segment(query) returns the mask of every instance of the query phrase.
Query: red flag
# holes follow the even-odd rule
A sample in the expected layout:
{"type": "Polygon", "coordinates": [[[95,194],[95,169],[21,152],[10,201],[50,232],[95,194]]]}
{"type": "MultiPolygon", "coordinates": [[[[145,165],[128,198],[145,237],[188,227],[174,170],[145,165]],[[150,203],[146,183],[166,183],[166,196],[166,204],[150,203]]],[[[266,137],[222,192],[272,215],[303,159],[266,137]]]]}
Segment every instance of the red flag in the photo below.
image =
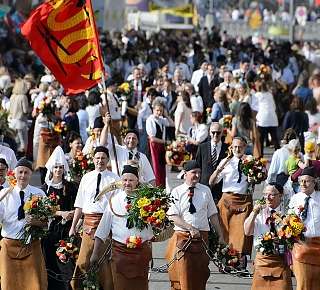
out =
{"type": "Polygon", "coordinates": [[[50,70],[58,81],[62,84],[67,94],[76,94],[84,91],[96,85],[99,81],[103,72],[103,66],[99,43],[99,39],[97,34],[93,12],[90,0],[49,0],[38,7],[21,27],[21,32],[29,41],[32,48],[43,62],[50,70]]]}

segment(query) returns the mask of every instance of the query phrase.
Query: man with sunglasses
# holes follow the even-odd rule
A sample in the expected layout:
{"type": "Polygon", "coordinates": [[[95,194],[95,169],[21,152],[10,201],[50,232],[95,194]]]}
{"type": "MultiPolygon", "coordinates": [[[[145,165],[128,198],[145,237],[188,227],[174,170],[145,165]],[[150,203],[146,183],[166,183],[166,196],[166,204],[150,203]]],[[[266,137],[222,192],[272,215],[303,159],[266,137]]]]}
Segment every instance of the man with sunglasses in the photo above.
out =
{"type": "MultiPolygon", "coordinates": [[[[284,215],[284,207],[282,203],[283,187],[277,183],[269,183],[264,190],[264,194],[265,204],[256,204],[249,216],[244,223],[244,231],[246,236],[254,236],[254,244],[255,248],[259,244],[261,236],[267,232],[274,232],[276,229],[272,214],[276,212],[284,215]]],[[[285,262],[283,255],[265,255],[257,251],[254,264],[254,274],[251,289],[269,289],[273,288],[275,289],[292,290],[291,272],[289,267],[285,262]]]]}
{"type": "Polygon", "coordinates": [[[212,174],[216,169],[221,160],[227,156],[228,146],[222,139],[222,129],[221,125],[217,122],[212,122],[210,126],[210,139],[207,141],[199,145],[196,156],[196,160],[201,170],[201,174],[200,183],[210,187],[213,197],[216,204],[221,196],[222,186],[222,182],[209,186],[209,179],[212,174]]]}
{"type": "Polygon", "coordinates": [[[310,290],[319,289],[320,281],[320,196],[319,192],[315,191],[316,183],[316,173],[314,167],[305,167],[303,170],[299,178],[300,188],[300,192],[292,196],[289,203],[289,208],[293,209],[301,218],[306,228],[306,232],[304,234],[306,240],[302,243],[295,243],[292,253],[293,261],[293,269],[297,282],[297,290],[310,290]]]}

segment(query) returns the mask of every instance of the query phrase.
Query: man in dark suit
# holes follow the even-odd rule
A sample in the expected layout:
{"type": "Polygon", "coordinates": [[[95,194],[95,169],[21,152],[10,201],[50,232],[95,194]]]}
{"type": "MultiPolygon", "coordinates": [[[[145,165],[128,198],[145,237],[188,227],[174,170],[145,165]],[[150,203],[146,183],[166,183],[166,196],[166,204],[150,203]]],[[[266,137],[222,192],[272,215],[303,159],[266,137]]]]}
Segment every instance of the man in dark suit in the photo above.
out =
{"type": "Polygon", "coordinates": [[[213,65],[209,64],[208,67],[206,75],[203,76],[200,80],[199,85],[198,83],[199,93],[203,100],[204,105],[204,109],[209,108],[211,108],[214,102],[213,96],[213,92],[215,88],[219,85],[219,75],[215,74],[213,65]]]}
{"type": "Polygon", "coordinates": [[[216,203],[217,203],[221,196],[222,186],[222,182],[219,183],[211,187],[209,185],[209,179],[212,174],[216,169],[221,160],[227,156],[228,149],[228,145],[221,141],[222,133],[222,129],[221,125],[217,122],[212,122],[210,126],[210,139],[206,142],[199,145],[198,150],[196,156],[196,160],[201,169],[201,176],[200,183],[209,186],[211,190],[214,199],[216,203]]]}

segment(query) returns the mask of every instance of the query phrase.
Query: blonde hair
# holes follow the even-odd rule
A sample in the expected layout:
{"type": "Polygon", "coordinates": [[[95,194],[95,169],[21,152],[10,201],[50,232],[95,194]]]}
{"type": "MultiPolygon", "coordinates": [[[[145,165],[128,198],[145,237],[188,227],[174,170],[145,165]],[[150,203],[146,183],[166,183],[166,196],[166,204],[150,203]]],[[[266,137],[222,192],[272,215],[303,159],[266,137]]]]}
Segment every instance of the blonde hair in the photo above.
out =
{"type": "Polygon", "coordinates": [[[23,79],[17,79],[15,82],[12,92],[13,95],[26,95],[28,91],[28,87],[26,83],[23,79]]]}

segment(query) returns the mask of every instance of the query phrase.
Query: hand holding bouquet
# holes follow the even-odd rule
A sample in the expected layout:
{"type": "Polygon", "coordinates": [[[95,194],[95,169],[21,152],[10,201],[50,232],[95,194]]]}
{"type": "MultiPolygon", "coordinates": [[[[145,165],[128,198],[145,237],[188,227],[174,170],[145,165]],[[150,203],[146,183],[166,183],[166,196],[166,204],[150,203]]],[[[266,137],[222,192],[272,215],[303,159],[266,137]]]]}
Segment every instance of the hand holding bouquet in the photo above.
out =
{"type": "Polygon", "coordinates": [[[73,243],[73,239],[71,238],[70,237],[70,241],[60,240],[58,245],[59,245],[56,251],[56,254],[60,262],[64,263],[65,264],[69,262],[70,260],[71,259],[76,260],[78,257],[79,252],[79,248],[73,243]]]}
{"type": "Polygon", "coordinates": [[[248,189],[248,193],[253,193],[255,184],[259,184],[267,178],[267,171],[266,166],[267,160],[262,158],[256,159],[258,158],[255,158],[251,155],[247,155],[242,161],[240,167],[242,172],[247,176],[249,185],[248,189]]]}
{"type": "Polygon", "coordinates": [[[92,159],[90,155],[84,155],[81,151],[77,151],[75,156],[70,166],[70,174],[71,180],[80,180],[83,175],[90,171],[94,170],[94,164],[92,159]]]}
{"type": "Polygon", "coordinates": [[[25,202],[24,207],[27,222],[18,236],[24,246],[25,246],[32,242],[33,240],[40,239],[46,236],[48,229],[42,226],[47,224],[48,219],[53,217],[56,211],[60,209],[58,203],[59,197],[53,193],[48,196],[32,195],[29,200],[25,202]]]}
{"type": "Polygon", "coordinates": [[[127,213],[127,226],[129,229],[134,227],[142,231],[144,228],[151,227],[155,235],[159,234],[168,227],[170,226],[170,222],[166,214],[169,208],[171,201],[170,195],[163,189],[155,187],[149,187],[144,185],[135,190],[133,194],[128,196],[127,213]]]}

